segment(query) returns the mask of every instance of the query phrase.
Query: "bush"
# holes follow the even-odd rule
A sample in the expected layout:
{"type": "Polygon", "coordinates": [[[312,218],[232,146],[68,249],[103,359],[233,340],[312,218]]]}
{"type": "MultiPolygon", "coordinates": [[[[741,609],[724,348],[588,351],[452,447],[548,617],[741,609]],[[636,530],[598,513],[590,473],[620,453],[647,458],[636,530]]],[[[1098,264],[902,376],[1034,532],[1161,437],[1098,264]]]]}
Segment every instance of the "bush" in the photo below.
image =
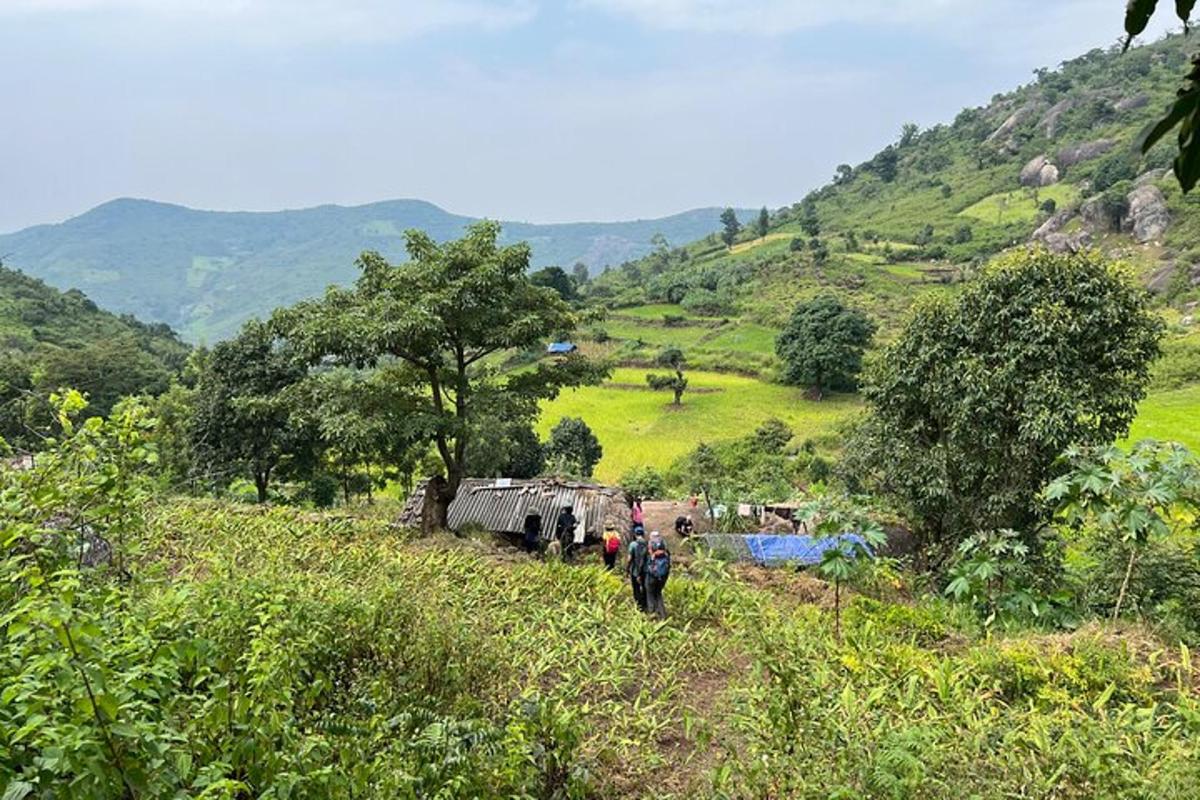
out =
{"type": "Polygon", "coordinates": [[[664,497],[665,491],[665,479],[662,473],[654,467],[645,466],[635,468],[625,473],[619,481],[620,486],[628,492],[631,496],[651,499],[664,497]]]}

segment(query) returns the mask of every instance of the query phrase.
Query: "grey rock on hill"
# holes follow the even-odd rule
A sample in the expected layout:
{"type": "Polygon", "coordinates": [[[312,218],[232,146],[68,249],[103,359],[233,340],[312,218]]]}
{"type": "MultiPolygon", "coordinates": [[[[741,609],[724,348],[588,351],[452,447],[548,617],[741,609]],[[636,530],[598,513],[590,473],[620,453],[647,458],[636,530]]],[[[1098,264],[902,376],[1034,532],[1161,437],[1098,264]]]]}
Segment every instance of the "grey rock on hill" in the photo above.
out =
{"type": "Polygon", "coordinates": [[[1067,168],[1081,162],[1095,158],[1109,151],[1117,142],[1107,139],[1100,139],[1064,148],[1059,151],[1055,158],[1055,162],[1063,168],[1067,168]]]}
{"type": "Polygon", "coordinates": [[[1164,195],[1158,187],[1152,184],[1144,184],[1133,189],[1127,196],[1128,210],[1123,227],[1127,227],[1138,242],[1146,243],[1158,240],[1166,233],[1171,219],[1164,195]]]}
{"type": "Polygon", "coordinates": [[[1059,178],[1058,168],[1044,155],[1040,155],[1028,162],[1020,172],[1019,181],[1023,186],[1032,187],[1046,187],[1058,182],[1059,178]]]}

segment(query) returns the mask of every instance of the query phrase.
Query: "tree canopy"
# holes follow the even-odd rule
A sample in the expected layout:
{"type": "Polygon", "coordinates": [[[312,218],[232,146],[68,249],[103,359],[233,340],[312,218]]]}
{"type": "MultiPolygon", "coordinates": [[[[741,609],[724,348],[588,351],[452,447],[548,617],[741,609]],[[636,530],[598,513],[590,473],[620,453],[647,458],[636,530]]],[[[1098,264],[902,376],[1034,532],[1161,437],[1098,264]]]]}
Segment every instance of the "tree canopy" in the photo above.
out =
{"type": "Polygon", "coordinates": [[[1146,292],[1121,268],[1094,252],[1058,255],[1041,249],[1018,252],[989,266],[956,296],[934,296],[919,304],[899,336],[866,371],[863,393],[870,412],[854,437],[845,466],[848,479],[861,480],[898,503],[915,524],[919,541],[945,549],[972,532],[1008,528],[1027,532],[1047,516],[1037,494],[1055,473],[1058,456],[1070,446],[1104,445],[1126,432],[1145,393],[1151,364],[1158,352],[1162,323],[1148,307],[1146,292]]]}
{"type": "Polygon", "coordinates": [[[323,299],[301,303],[276,315],[275,324],[313,364],[329,359],[359,366],[375,365],[390,358],[405,366],[395,374],[408,385],[411,404],[406,421],[437,449],[446,475],[434,478],[427,493],[426,528],[445,527],[447,509],[470,470],[468,455],[473,422],[483,408],[495,413],[499,408],[508,419],[534,419],[539,401],[554,397],[562,387],[601,380],[603,371],[578,355],[541,363],[526,371],[502,374],[488,358],[504,351],[538,348],[545,338],[575,328],[578,318],[556,291],[534,285],[527,276],[531,251],[526,243],[498,246],[499,224],[487,221],[473,224],[462,239],[439,244],[424,232],[412,230],[405,235],[410,262],[394,266],[375,252],[366,252],[357,261],[362,274],[352,289],[331,288],[323,299]]]}
{"type": "Polygon", "coordinates": [[[833,295],[823,295],[797,305],[788,323],[776,339],[776,352],[783,365],[783,381],[790,384],[809,387],[818,400],[826,390],[852,390],[856,387],[858,374],[861,370],[863,354],[873,335],[875,326],[863,312],[845,306],[833,295]]]}
{"type": "Polygon", "coordinates": [[[548,443],[545,448],[545,455],[551,469],[586,478],[591,476],[595,466],[603,456],[603,449],[594,433],[582,418],[564,417],[558,422],[551,431],[548,443]]]}

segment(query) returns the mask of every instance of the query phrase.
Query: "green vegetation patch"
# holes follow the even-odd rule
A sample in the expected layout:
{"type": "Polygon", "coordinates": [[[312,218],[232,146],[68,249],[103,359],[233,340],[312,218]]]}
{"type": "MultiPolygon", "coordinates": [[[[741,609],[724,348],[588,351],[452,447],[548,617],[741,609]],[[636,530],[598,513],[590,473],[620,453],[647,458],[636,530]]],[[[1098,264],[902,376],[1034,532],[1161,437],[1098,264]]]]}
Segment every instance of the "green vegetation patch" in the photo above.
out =
{"type": "Polygon", "coordinates": [[[595,472],[599,480],[613,482],[632,468],[650,465],[663,469],[701,442],[735,438],[774,416],[786,422],[801,439],[830,433],[861,407],[856,397],[838,396],[816,402],[805,399],[801,390],[737,375],[688,371],[689,386],[681,408],[671,408],[669,395],[647,389],[645,375],[654,369],[622,368],[615,370],[610,381],[602,385],[564,391],[556,400],[543,404],[538,430],[543,437],[561,417],[582,417],[593,430],[604,448],[604,455],[595,472]]]}
{"type": "Polygon", "coordinates": [[[1038,189],[1023,189],[993,194],[964,209],[959,214],[985,222],[1000,225],[1012,223],[1031,223],[1038,218],[1040,204],[1052,199],[1059,208],[1065,207],[1078,200],[1080,194],[1078,188],[1072,185],[1061,183],[1038,189]]]}
{"type": "Polygon", "coordinates": [[[1143,401],[1139,409],[1139,415],[1131,427],[1129,441],[1133,442],[1149,438],[1165,441],[1178,441],[1194,452],[1200,452],[1200,385],[1194,385],[1183,389],[1152,394],[1143,401]]]}

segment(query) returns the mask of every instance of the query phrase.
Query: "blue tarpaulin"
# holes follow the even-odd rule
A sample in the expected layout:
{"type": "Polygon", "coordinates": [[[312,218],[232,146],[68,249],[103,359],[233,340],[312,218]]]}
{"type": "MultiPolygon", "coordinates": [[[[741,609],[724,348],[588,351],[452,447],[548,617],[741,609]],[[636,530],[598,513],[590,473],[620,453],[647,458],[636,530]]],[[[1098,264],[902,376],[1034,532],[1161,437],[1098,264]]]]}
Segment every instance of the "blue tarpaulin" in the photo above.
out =
{"type": "Polygon", "coordinates": [[[775,534],[707,534],[700,537],[715,553],[724,553],[743,561],[751,561],[764,565],[796,564],[801,565],[817,565],[826,551],[837,546],[839,541],[858,546],[868,553],[873,552],[865,540],[857,534],[846,534],[830,537],[815,537],[803,535],[775,534]]]}
{"type": "Polygon", "coordinates": [[[547,345],[546,352],[550,354],[566,354],[574,352],[577,348],[574,343],[566,342],[557,342],[547,345]]]}

